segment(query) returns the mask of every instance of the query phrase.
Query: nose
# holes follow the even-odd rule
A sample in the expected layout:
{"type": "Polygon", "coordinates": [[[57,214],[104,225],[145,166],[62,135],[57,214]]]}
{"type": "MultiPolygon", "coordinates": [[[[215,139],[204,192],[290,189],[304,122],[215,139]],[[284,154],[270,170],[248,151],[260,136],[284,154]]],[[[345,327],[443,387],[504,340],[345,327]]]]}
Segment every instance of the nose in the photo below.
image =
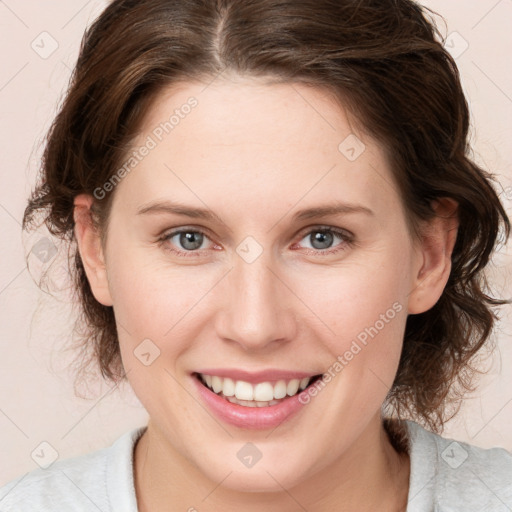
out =
{"type": "MultiPolygon", "coordinates": [[[[276,347],[293,339],[297,331],[295,309],[300,302],[293,294],[293,287],[281,276],[277,265],[271,261],[269,251],[264,251],[255,261],[249,262],[240,257],[235,257],[233,268],[222,282],[221,287],[217,292],[222,293],[222,299],[217,301],[217,334],[220,339],[236,343],[248,351],[260,350],[267,347],[276,347]]],[[[219,294],[215,299],[220,299],[219,294]]]]}

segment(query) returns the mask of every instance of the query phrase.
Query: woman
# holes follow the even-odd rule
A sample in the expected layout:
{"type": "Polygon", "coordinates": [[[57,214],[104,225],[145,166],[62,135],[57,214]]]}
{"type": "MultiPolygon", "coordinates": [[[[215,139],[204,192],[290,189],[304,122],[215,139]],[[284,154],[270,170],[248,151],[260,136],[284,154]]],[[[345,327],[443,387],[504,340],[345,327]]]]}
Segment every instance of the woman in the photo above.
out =
{"type": "Polygon", "coordinates": [[[34,472],[2,489],[1,510],[235,511],[360,511],[503,510],[512,506],[512,455],[502,449],[483,449],[439,437],[449,404],[471,378],[470,362],[486,341],[496,318],[493,308],[507,302],[487,296],[482,275],[503,226],[507,235],[511,225],[486,173],[467,157],[468,111],[457,69],[421,8],[411,1],[258,0],[251,2],[223,1],[114,0],[85,35],[70,90],[49,134],[41,180],[24,214],[27,229],[40,211],[53,234],[76,241],[75,279],[89,332],[86,340],[107,380],[128,380],[150,416],[148,426],[127,433],[111,447],[34,472]]]}

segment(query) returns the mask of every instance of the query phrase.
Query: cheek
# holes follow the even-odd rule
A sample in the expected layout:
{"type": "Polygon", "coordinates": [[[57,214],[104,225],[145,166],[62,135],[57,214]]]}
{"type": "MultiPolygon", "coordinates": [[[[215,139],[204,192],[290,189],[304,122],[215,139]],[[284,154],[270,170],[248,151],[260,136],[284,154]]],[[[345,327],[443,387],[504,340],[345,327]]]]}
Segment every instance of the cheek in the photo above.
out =
{"type": "MultiPolygon", "coordinates": [[[[396,325],[403,323],[404,319],[400,312],[405,309],[409,281],[406,269],[407,259],[398,257],[393,263],[372,258],[332,270],[320,277],[302,281],[300,296],[305,298],[304,302],[309,306],[328,327],[333,337],[338,341],[356,338],[368,328],[375,325],[379,331],[396,329],[396,325]],[[313,281],[316,286],[310,286],[313,281]]],[[[358,337],[364,341],[364,334],[358,337]]]]}
{"type": "Polygon", "coordinates": [[[164,366],[164,361],[170,371],[181,354],[190,348],[190,340],[194,339],[202,319],[198,315],[204,315],[204,305],[208,303],[208,295],[219,278],[218,273],[191,266],[179,266],[166,263],[162,257],[150,257],[145,250],[123,250],[121,241],[112,255],[109,276],[119,337],[121,353],[125,369],[140,369],[140,362],[137,358],[141,352],[161,353],[166,356],[157,358],[150,366],[153,372],[164,366]],[[119,257],[124,253],[130,256],[119,257]]]}
{"type": "MultiPolygon", "coordinates": [[[[410,262],[406,249],[400,252],[391,249],[377,251],[370,257],[358,259],[357,263],[351,264],[325,275],[321,280],[315,280],[315,287],[305,287],[305,281],[299,296],[307,298],[308,305],[328,328],[318,326],[316,334],[322,332],[322,342],[330,355],[330,375],[337,376],[343,374],[342,379],[333,379],[342,384],[345,391],[358,398],[359,405],[373,400],[377,404],[387,393],[393,382],[399,364],[407,314],[407,296],[410,291],[408,268],[410,262]]],[[[408,247],[404,244],[397,247],[408,247]]]]}
{"type": "MultiPolygon", "coordinates": [[[[162,397],[179,397],[182,388],[172,376],[178,374],[176,367],[181,355],[189,348],[197,324],[194,320],[195,306],[211,286],[201,281],[201,289],[194,285],[197,278],[197,271],[184,272],[155,262],[142,251],[138,255],[132,250],[129,257],[111,259],[119,263],[112,266],[110,279],[122,361],[129,381],[135,393],[149,412],[156,417],[172,418],[173,414],[164,408],[168,399],[162,397]],[[160,392],[166,390],[165,396],[160,392]]],[[[180,409],[180,415],[185,419],[189,412],[184,404],[180,409]]]]}
{"type": "Polygon", "coordinates": [[[187,272],[180,268],[165,263],[165,257],[159,253],[162,249],[137,246],[137,242],[131,240],[112,237],[108,263],[109,282],[117,321],[124,326],[133,338],[143,336],[160,338],[171,329],[176,321],[185,314],[190,302],[197,297],[198,292],[192,271],[187,272]]]}

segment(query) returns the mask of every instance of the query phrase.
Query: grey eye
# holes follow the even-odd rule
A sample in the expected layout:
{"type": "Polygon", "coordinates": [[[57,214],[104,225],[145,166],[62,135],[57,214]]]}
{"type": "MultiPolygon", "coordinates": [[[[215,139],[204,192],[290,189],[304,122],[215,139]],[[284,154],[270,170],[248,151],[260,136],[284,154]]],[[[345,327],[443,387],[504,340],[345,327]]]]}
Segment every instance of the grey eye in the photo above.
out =
{"type": "Polygon", "coordinates": [[[179,246],[187,250],[191,251],[199,249],[202,245],[204,240],[204,236],[202,233],[194,231],[185,231],[178,233],[174,234],[172,238],[179,236],[179,246]]]}
{"type": "Polygon", "coordinates": [[[312,242],[313,248],[318,250],[330,248],[333,242],[334,238],[333,234],[329,232],[320,231],[316,231],[311,233],[309,237],[312,242]]]}

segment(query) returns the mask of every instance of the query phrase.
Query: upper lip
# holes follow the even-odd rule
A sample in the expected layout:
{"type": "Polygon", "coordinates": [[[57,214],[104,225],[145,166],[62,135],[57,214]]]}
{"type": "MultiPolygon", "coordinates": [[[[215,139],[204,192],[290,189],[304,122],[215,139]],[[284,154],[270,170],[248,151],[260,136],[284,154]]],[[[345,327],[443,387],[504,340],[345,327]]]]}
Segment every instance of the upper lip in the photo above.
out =
{"type": "Polygon", "coordinates": [[[275,369],[268,369],[255,372],[250,372],[240,369],[218,368],[206,368],[195,371],[198,373],[205,375],[217,376],[226,378],[230,378],[235,381],[244,381],[252,384],[256,384],[260,382],[275,382],[282,380],[302,379],[306,377],[313,377],[320,374],[316,373],[298,371],[294,371],[275,369]]]}

